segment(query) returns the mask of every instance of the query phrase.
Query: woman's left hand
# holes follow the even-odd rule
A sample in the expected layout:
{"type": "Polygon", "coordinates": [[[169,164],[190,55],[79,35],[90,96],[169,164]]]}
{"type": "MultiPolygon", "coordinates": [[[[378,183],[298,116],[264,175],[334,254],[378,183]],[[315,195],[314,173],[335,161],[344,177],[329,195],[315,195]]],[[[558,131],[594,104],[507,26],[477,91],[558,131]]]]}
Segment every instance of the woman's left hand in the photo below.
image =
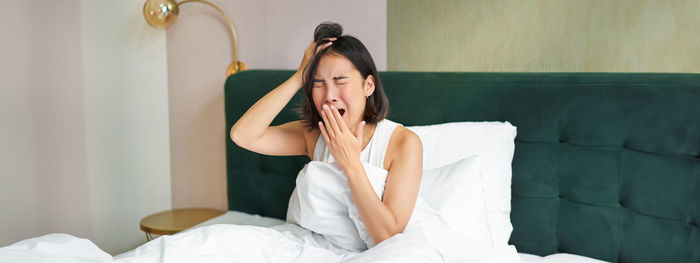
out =
{"type": "Polygon", "coordinates": [[[319,127],[329,149],[334,158],[341,166],[345,171],[353,165],[360,164],[360,154],[362,150],[363,138],[363,129],[365,122],[361,121],[355,129],[354,135],[347,127],[340,114],[334,106],[323,105],[321,115],[323,122],[319,122],[319,127]]]}

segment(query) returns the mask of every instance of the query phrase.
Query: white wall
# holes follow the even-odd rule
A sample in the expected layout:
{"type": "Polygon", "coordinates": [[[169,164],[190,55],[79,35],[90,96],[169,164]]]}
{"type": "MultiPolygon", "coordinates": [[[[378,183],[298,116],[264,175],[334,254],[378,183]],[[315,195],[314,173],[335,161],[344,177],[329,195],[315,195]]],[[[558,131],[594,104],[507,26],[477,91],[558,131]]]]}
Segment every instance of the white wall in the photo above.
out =
{"type": "Polygon", "coordinates": [[[165,31],[149,28],[141,16],[142,0],[108,1],[75,0],[58,2],[13,0],[0,2],[0,34],[3,40],[0,44],[0,123],[0,212],[0,247],[23,239],[54,232],[63,232],[90,239],[109,253],[123,252],[146,241],[138,226],[139,220],[146,215],[171,207],[167,77],[165,31]]]}
{"type": "MultiPolygon", "coordinates": [[[[232,60],[232,41],[226,24],[214,9],[202,4],[190,3],[180,6],[180,15],[177,22],[167,32],[170,111],[173,207],[200,206],[227,209],[225,143],[228,138],[225,125],[223,92],[226,69],[232,60]]],[[[339,1],[309,0],[297,1],[275,0],[252,1],[244,0],[211,0],[228,14],[236,28],[239,45],[239,57],[252,69],[297,69],[303,52],[313,39],[313,31],[319,23],[330,20],[342,24],[345,33],[357,36],[367,47],[380,70],[386,70],[386,0],[339,1]]]]}
{"type": "Polygon", "coordinates": [[[90,184],[94,227],[94,242],[105,245],[107,252],[122,251],[135,247],[145,237],[138,227],[140,219],[148,214],[171,208],[167,73],[165,31],[149,27],[142,16],[143,0],[101,1],[83,0],[81,5],[83,58],[85,77],[85,105],[88,160],[87,170],[92,179],[90,184]]]}

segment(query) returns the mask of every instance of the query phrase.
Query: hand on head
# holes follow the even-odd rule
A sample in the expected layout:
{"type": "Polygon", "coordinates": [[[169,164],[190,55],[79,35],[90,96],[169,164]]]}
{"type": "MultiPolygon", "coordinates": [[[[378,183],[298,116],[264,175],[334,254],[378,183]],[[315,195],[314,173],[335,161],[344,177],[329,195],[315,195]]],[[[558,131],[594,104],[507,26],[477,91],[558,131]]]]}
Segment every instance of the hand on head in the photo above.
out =
{"type": "Polygon", "coordinates": [[[333,43],[337,38],[326,38],[323,40],[328,40],[328,42],[320,45],[318,46],[316,45],[316,41],[313,41],[307,48],[304,53],[301,64],[300,65],[297,72],[299,73],[303,73],[303,71],[306,67],[314,55],[318,53],[320,51],[332,45],[333,43]]]}

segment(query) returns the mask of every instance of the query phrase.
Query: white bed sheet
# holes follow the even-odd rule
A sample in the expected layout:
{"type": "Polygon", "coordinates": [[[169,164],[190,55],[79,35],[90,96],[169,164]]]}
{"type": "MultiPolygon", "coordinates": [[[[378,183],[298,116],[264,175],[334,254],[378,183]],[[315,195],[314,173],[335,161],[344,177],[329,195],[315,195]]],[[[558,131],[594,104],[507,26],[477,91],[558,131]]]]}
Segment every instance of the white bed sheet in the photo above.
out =
{"type": "MultiPolygon", "coordinates": [[[[21,241],[9,246],[0,248],[0,263],[9,262],[176,262],[279,262],[283,261],[306,262],[438,262],[444,259],[429,245],[428,238],[420,232],[403,233],[389,239],[362,253],[335,250],[324,238],[317,239],[317,234],[293,224],[285,224],[284,220],[230,211],[220,216],[206,221],[176,235],[160,237],[131,251],[113,257],[101,250],[90,241],[65,234],[51,234],[21,241]]],[[[602,261],[570,254],[558,254],[541,257],[525,254],[517,254],[513,245],[471,254],[464,258],[457,258],[448,262],[470,262],[493,263],[511,262],[538,263],[597,263],[602,261]]]]}
{"type": "MultiPolygon", "coordinates": [[[[276,218],[260,216],[237,211],[227,211],[226,213],[196,225],[189,229],[188,230],[194,229],[217,224],[229,224],[250,225],[266,227],[285,224],[285,221],[276,218]]],[[[578,255],[563,253],[549,255],[544,257],[523,253],[518,253],[522,263],[604,263],[604,261],[578,255]]]]}

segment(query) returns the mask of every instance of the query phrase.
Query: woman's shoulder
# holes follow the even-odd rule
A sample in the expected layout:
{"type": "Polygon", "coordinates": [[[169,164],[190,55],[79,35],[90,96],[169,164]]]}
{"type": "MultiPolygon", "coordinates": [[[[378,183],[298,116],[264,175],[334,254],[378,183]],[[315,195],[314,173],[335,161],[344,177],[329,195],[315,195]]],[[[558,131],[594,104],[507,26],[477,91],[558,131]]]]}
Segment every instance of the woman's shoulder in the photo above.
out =
{"type": "Polygon", "coordinates": [[[416,154],[422,155],[422,143],[418,135],[409,129],[401,125],[395,127],[390,139],[387,148],[387,155],[385,159],[385,167],[390,168],[393,161],[400,158],[404,159],[411,155],[416,154]]]}
{"type": "Polygon", "coordinates": [[[392,131],[390,139],[390,143],[393,141],[397,142],[399,146],[405,143],[411,144],[420,143],[420,137],[411,130],[405,127],[401,124],[388,119],[384,119],[380,122],[385,122],[391,125],[395,126],[392,131]]]}
{"type": "Polygon", "coordinates": [[[419,136],[409,129],[401,125],[400,125],[395,128],[394,133],[392,137],[397,136],[391,139],[396,139],[397,145],[401,150],[413,150],[418,148],[422,149],[422,144],[419,136]]]}

